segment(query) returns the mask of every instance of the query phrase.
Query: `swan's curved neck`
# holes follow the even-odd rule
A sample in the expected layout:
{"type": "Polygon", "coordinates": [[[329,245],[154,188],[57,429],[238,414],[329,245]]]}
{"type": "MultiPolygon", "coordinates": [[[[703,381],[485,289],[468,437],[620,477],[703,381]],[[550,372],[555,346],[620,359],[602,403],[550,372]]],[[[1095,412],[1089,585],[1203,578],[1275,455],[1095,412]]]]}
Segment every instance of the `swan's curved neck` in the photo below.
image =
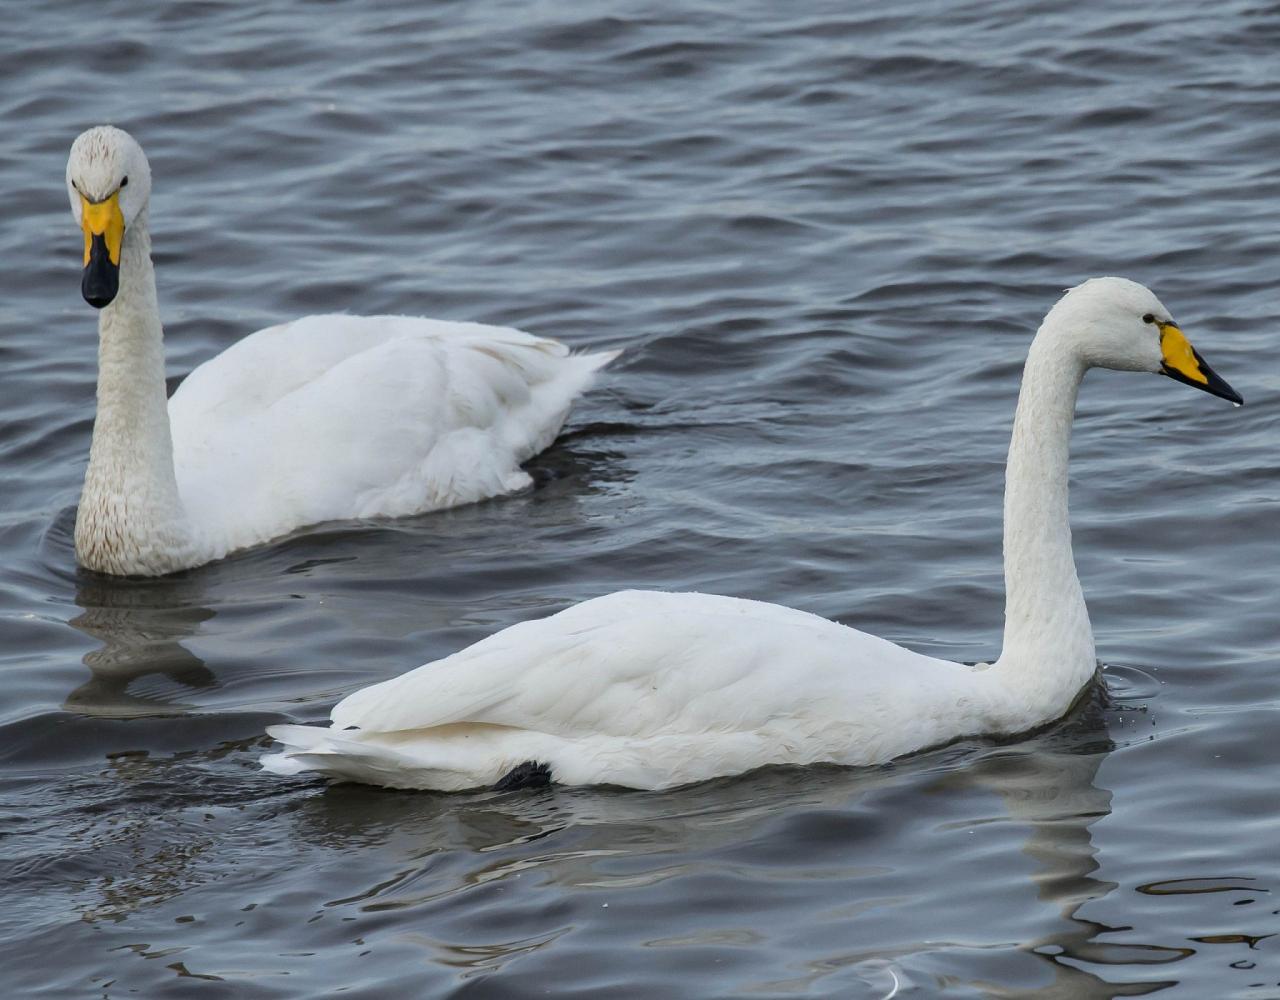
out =
{"type": "Polygon", "coordinates": [[[1066,335],[1046,323],[1032,343],[1024,371],[1008,457],[1004,511],[1004,569],[1006,589],[1004,648],[995,666],[1004,681],[1019,692],[1022,702],[1053,705],[1060,714],[1096,669],[1092,631],[1073,559],[1068,508],[1068,465],[1070,436],[1079,385],[1087,367],[1066,335]]]}
{"type": "Polygon", "coordinates": [[[118,296],[102,310],[99,316],[99,372],[96,413],[89,462],[76,520],[75,539],[77,558],[86,568],[114,574],[158,574],[180,568],[191,542],[176,483],[164,375],[163,332],[160,324],[146,208],[142,210],[125,232],[121,252],[118,296]]]}

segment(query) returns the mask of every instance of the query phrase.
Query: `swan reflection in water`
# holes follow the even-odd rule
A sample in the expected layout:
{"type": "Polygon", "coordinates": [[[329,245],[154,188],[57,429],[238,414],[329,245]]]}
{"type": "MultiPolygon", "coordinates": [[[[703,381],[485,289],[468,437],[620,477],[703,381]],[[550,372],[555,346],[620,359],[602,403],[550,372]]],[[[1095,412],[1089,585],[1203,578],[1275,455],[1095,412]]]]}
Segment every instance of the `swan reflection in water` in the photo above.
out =
{"type": "Polygon", "coordinates": [[[83,660],[92,677],[69,694],[62,707],[68,712],[99,717],[134,717],[183,714],[194,707],[182,701],[183,690],[213,689],[220,682],[204,661],[180,643],[196,634],[201,624],[214,616],[214,610],[201,605],[204,590],[192,579],[135,580],[109,579],[82,571],[77,575],[75,601],[82,610],[68,624],[103,643],[101,647],[85,654],[83,660]]]}
{"type": "Polygon", "coordinates": [[[1185,957],[1181,949],[1106,940],[1116,929],[1085,914],[1117,886],[1101,877],[1092,828],[1111,814],[1112,792],[1097,784],[1098,769],[1113,749],[1105,694],[1097,689],[1066,721],[1045,732],[1001,745],[964,743],[877,769],[778,768],[658,793],[571,787],[508,793],[406,794],[338,784],[302,801],[291,842],[307,843],[303,908],[335,909],[356,923],[395,912],[406,927],[430,914],[434,932],[420,941],[429,964],[443,977],[480,962],[486,972],[536,978],[563,962],[564,947],[576,956],[597,953],[625,966],[627,955],[648,955],[646,967],[630,970],[659,994],[663,952],[680,968],[682,949],[749,942],[750,948],[726,947],[712,977],[768,993],[868,996],[917,995],[950,982],[984,996],[1090,1000],[1156,992],[1177,976],[1150,977],[1148,969],[1185,957]],[[479,912],[499,884],[504,912],[579,911],[588,896],[629,915],[624,926],[605,919],[579,924],[569,935],[528,924],[517,934],[487,933],[479,912]],[[1120,983],[1103,979],[1107,966],[1118,968],[1120,983]],[[708,880],[721,888],[702,903],[708,880]]]}
{"type": "MultiPolygon", "coordinates": [[[[997,793],[1009,820],[1028,829],[1020,851],[1035,864],[1029,876],[1040,905],[1023,926],[1018,951],[1043,961],[1053,977],[1049,982],[1037,981],[1034,989],[979,980],[972,983],[991,999],[1033,995],[1040,1000],[1111,1000],[1115,997],[1148,995],[1172,985],[1171,977],[1143,982],[1110,983],[1082,966],[1129,966],[1127,977],[1133,976],[1133,966],[1158,965],[1184,956],[1181,950],[1152,945],[1118,945],[1099,939],[1104,935],[1131,928],[1112,926],[1084,915],[1088,905],[1111,894],[1118,884],[1097,877],[1099,848],[1093,842],[1092,826],[1111,815],[1112,792],[1096,783],[1099,768],[1115,746],[1107,732],[1106,694],[1100,681],[1088,700],[1060,729],[1023,744],[1016,744],[981,755],[971,767],[949,772],[941,784],[953,787],[966,786],[997,793]],[[1149,953],[1135,962],[1136,950],[1149,953]]],[[[975,902],[977,920],[982,920],[981,902],[975,902]]]]}

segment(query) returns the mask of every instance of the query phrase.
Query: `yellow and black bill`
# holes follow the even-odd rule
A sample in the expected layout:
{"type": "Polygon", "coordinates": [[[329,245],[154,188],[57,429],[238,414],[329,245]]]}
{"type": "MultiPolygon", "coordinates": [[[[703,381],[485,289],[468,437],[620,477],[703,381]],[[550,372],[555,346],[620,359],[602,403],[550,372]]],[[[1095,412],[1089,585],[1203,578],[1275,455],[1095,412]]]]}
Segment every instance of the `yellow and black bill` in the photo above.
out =
{"type": "Polygon", "coordinates": [[[1171,378],[1239,405],[1243,404],[1243,398],[1203,360],[1179,328],[1171,323],[1160,323],[1162,359],[1161,373],[1171,378]]]}
{"type": "Polygon", "coordinates": [[[124,230],[124,219],[119,204],[119,191],[102,201],[93,203],[81,195],[81,218],[84,235],[84,268],[82,276],[82,295],[89,304],[100,309],[111,303],[117,295],[119,287],[119,269],[124,230]]]}

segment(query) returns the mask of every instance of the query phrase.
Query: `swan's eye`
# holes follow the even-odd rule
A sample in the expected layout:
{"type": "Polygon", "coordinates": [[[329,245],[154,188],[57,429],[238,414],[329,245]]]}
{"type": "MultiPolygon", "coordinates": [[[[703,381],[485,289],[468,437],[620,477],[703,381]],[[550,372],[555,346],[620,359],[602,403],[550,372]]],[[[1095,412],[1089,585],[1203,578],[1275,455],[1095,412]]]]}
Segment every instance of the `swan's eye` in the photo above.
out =
{"type": "Polygon", "coordinates": [[[1151,313],[1146,313],[1142,318],[1144,323],[1149,324],[1154,323],[1155,319],[1154,315],[1151,313]]]}
{"type": "Polygon", "coordinates": [[[128,180],[129,180],[127,176],[122,178],[119,187],[122,189],[128,185],[128,180]]]}

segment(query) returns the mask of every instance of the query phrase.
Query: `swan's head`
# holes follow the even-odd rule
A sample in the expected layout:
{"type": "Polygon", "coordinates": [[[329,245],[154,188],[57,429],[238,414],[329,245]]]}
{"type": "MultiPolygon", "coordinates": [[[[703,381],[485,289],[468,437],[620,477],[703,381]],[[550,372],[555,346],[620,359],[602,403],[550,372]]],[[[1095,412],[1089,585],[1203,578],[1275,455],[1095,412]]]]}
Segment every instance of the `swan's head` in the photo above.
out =
{"type": "Polygon", "coordinates": [[[1159,373],[1237,404],[1244,402],[1239,394],[1206,363],[1173,320],[1169,311],[1149,289],[1138,283],[1120,277],[1102,277],[1089,280],[1067,291],[1046,316],[1044,326],[1070,338],[1076,350],[1088,366],[1122,370],[1159,373]]]}
{"type": "Polygon", "coordinates": [[[125,232],[148,203],[151,185],[150,167],[141,147],[126,131],[110,126],[98,126],[85,131],[73,142],[66,170],[67,189],[74,217],[84,232],[84,269],[82,279],[82,294],[88,303],[99,309],[109,304],[118,292],[121,249],[125,232]]]}

